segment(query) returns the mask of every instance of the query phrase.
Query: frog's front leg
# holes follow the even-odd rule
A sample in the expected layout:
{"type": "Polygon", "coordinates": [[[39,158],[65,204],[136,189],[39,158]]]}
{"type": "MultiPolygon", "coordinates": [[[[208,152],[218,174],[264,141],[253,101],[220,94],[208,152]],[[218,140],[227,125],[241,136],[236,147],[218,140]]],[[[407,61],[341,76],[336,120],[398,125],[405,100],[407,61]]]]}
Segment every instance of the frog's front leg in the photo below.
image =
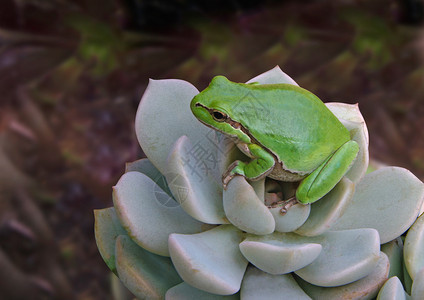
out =
{"type": "Polygon", "coordinates": [[[243,162],[238,160],[234,162],[228,167],[227,171],[223,174],[222,178],[224,189],[226,189],[226,187],[229,182],[234,176],[239,175],[243,176],[248,179],[253,180],[262,178],[271,172],[275,164],[275,160],[273,156],[268,152],[266,150],[255,144],[248,144],[247,146],[249,153],[254,159],[248,163],[243,162]]]}
{"type": "Polygon", "coordinates": [[[341,179],[349,169],[356,157],[359,150],[358,144],[354,141],[349,141],[344,144],[315,170],[304,179],[302,181],[296,191],[296,199],[303,204],[312,203],[318,200],[328,193],[341,179]]]}

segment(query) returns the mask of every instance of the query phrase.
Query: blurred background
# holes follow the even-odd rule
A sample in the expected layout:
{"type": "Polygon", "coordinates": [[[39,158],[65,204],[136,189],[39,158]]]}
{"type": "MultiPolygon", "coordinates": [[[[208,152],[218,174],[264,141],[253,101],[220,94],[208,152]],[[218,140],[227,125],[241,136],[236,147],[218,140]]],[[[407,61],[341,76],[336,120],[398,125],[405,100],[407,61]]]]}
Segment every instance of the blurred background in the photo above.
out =
{"type": "Polygon", "coordinates": [[[422,0],[343,0],[275,1],[243,0],[211,1],[179,0],[0,0],[0,299],[113,299],[110,273],[97,251],[93,231],[93,209],[111,207],[111,188],[124,171],[125,162],[144,157],[135,137],[133,126],[137,106],[149,79],[178,78],[191,82],[200,90],[206,87],[213,75],[223,74],[233,81],[243,82],[278,65],[303,87],[317,94],[324,102],[335,101],[358,103],[370,131],[370,157],[387,164],[405,167],[424,180],[424,4],[422,0]]]}

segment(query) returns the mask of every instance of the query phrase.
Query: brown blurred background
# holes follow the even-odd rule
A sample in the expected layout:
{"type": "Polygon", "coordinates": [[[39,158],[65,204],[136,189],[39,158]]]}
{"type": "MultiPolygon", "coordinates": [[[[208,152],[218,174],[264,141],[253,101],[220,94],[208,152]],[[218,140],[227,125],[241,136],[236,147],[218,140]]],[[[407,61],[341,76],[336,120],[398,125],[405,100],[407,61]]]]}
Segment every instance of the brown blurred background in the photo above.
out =
{"type": "Polygon", "coordinates": [[[278,65],[301,85],[315,93],[324,101],[358,102],[369,128],[371,157],[387,164],[406,167],[424,180],[424,5],[421,0],[329,1],[273,1],[243,0],[219,1],[172,0],[155,1],[126,0],[1,0],[0,5],[0,299],[112,299],[110,275],[96,248],[93,232],[93,209],[111,206],[111,187],[123,172],[125,163],[144,156],[134,135],[133,123],[139,100],[150,78],[178,78],[187,80],[202,90],[214,75],[223,74],[233,81],[243,82],[278,65]]]}

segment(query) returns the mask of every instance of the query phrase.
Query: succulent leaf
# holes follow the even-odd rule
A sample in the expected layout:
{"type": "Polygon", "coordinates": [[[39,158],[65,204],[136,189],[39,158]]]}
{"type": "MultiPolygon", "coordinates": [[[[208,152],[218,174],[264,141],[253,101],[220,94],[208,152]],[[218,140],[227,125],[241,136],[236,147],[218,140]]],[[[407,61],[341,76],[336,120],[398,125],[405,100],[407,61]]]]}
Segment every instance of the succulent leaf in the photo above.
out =
{"type": "Polygon", "coordinates": [[[322,234],[330,229],[333,224],[335,224],[342,215],[347,204],[352,198],[354,191],[354,184],[348,178],[344,177],[335,187],[331,192],[324,196],[321,200],[311,204],[311,211],[309,216],[305,223],[294,231],[297,233],[306,236],[316,236],[322,234]]]}
{"type": "Polygon", "coordinates": [[[283,215],[280,213],[281,207],[274,207],[269,209],[274,218],[275,222],[275,230],[282,233],[287,232],[291,232],[296,230],[303,225],[310,215],[311,205],[304,205],[299,203],[299,204],[293,206],[283,215]]]}
{"type": "Polygon", "coordinates": [[[406,268],[405,264],[403,264],[403,280],[402,282],[406,292],[409,294],[411,294],[411,292],[413,281],[408,272],[406,268]]]}
{"type": "Polygon", "coordinates": [[[320,244],[309,241],[308,238],[291,233],[273,233],[275,234],[264,236],[259,236],[249,235],[239,246],[241,251],[245,258],[259,269],[270,274],[276,275],[290,273],[306,266],[313,262],[319,255],[322,249],[320,244]]]}
{"type": "Polygon", "coordinates": [[[415,278],[412,284],[411,293],[411,299],[414,300],[418,300],[423,299],[424,291],[424,269],[423,267],[420,271],[415,274],[415,278]]]}
{"type": "Polygon", "coordinates": [[[115,255],[115,246],[116,240],[119,235],[124,235],[127,233],[121,225],[116,214],[115,208],[111,207],[109,208],[94,210],[95,224],[94,226],[96,243],[99,251],[103,259],[112,272],[116,274],[115,255]]]}
{"type": "Polygon", "coordinates": [[[404,250],[404,260],[406,268],[411,278],[415,281],[415,276],[424,266],[424,215],[421,215],[414,223],[409,230],[407,234],[405,239],[404,250]]]}
{"type": "Polygon", "coordinates": [[[248,263],[241,253],[238,246],[243,238],[242,232],[232,225],[222,225],[208,231],[192,235],[176,234],[169,235],[169,249],[173,264],[184,281],[193,286],[204,291],[220,295],[230,295],[239,291],[243,276],[248,263]]]}
{"type": "MultiPolygon", "coordinates": [[[[159,255],[169,256],[168,245],[168,238],[169,234],[177,232],[184,233],[197,233],[202,231],[204,224],[192,218],[179,206],[167,206],[163,203],[158,201],[157,194],[162,197],[164,193],[151,179],[144,174],[137,172],[128,172],[123,175],[114,188],[113,193],[114,204],[119,218],[124,227],[127,231],[129,236],[139,245],[147,250],[159,255]]],[[[169,199],[169,202],[174,200],[169,199]]]]}
{"type": "Polygon", "coordinates": [[[364,134],[367,145],[369,144],[369,136],[365,121],[359,109],[358,104],[350,104],[338,102],[329,102],[325,104],[332,112],[334,114],[341,120],[349,121],[351,122],[360,123],[363,130],[363,134],[364,134]]]}
{"type": "Polygon", "coordinates": [[[352,283],[336,287],[322,287],[313,285],[305,281],[298,277],[295,278],[301,288],[313,299],[355,299],[368,300],[372,299],[377,295],[379,290],[388,277],[389,269],[389,262],[387,256],[381,251],[380,257],[373,271],[367,276],[352,283]]]}
{"type": "Polygon", "coordinates": [[[340,231],[331,231],[315,238],[309,238],[313,241],[320,242],[323,248],[319,256],[312,263],[301,269],[294,272],[304,280],[312,284],[325,287],[333,287],[348,284],[369,275],[375,267],[378,261],[380,254],[380,249],[378,232],[372,228],[366,229],[360,229],[340,231]]]}
{"type": "Polygon", "coordinates": [[[293,79],[281,70],[279,66],[277,66],[272,69],[257,76],[246,82],[249,83],[256,83],[254,82],[261,84],[272,84],[285,83],[289,84],[298,85],[293,79]]]}
{"type": "Polygon", "coordinates": [[[249,265],[242,283],[240,295],[240,299],[245,300],[268,299],[286,299],[307,300],[311,299],[299,286],[290,274],[284,275],[272,275],[264,272],[249,265]]]}
{"type": "Polygon", "coordinates": [[[401,238],[400,237],[396,238],[396,239],[382,245],[381,246],[381,251],[385,253],[388,257],[390,262],[390,268],[389,277],[391,277],[395,276],[402,281],[404,276],[403,275],[403,254],[404,246],[401,238]]]}
{"type": "Polygon", "coordinates": [[[176,142],[169,154],[168,159],[167,172],[165,174],[170,190],[183,209],[192,217],[202,222],[210,224],[222,224],[229,223],[224,212],[222,198],[222,183],[218,183],[211,179],[208,174],[204,173],[204,169],[196,168],[192,164],[194,159],[190,153],[190,149],[193,149],[188,137],[182,135],[176,142]]]}
{"type": "Polygon", "coordinates": [[[227,188],[223,193],[223,198],[224,210],[227,217],[232,224],[242,230],[249,233],[261,235],[269,234],[273,232],[275,228],[275,223],[274,218],[270,211],[258,197],[252,186],[248,183],[244,177],[240,176],[237,176],[231,180],[227,188]]]}
{"type": "Polygon", "coordinates": [[[405,292],[402,284],[398,277],[394,276],[394,277],[389,278],[385,283],[378,294],[377,299],[375,300],[405,300],[406,298],[406,292],[405,292]]]}
{"type": "Polygon", "coordinates": [[[263,179],[255,181],[251,181],[249,182],[252,187],[260,200],[263,202],[264,202],[265,198],[265,178],[263,178],[263,179]]]}
{"type": "Polygon", "coordinates": [[[416,219],[424,199],[424,184],[415,176],[409,171],[403,168],[395,167],[384,167],[364,176],[360,182],[356,185],[354,195],[352,199],[346,207],[343,216],[330,230],[339,230],[359,228],[374,228],[378,230],[380,237],[380,243],[386,243],[396,238],[406,231],[413,223],[416,219]]]}
{"type": "Polygon", "coordinates": [[[117,272],[121,280],[124,284],[134,295],[140,299],[163,299],[165,294],[168,289],[182,281],[172,264],[171,260],[166,257],[156,255],[140,247],[131,240],[128,236],[120,235],[116,241],[116,253],[115,251],[117,272]]]}
{"type": "Polygon", "coordinates": [[[204,126],[199,126],[199,122],[193,115],[190,110],[190,101],[199,92],[194,86],[186,81],[173,79],[161,80],[151,80],[141,100],[138,109],[135,122],[135,129],[138,140],[144,152],[150,160],[162,174],[166,174],[167,156],[176,140],[183,135],[187,135],[195,141],[202,141],[209,129],[204,126]]]}
{"type": "Polygon", "coordinates": [[[184,282],[175,286],[168,290],[165,296],[165,300],[196,300],[200,299],[209,300],[236,300],[240,299],[240,294],[226,295],[218,295],[209,293],[195,288],[184,282]]]}
{"type": "MultiPolygon", "coordinates": [[[[128,172],[134,171],[142,173],[146,175],[156,183],[165,193],[171,197],[174,197],[169,189],[166,179],[160,172],[147,158],[143,158],[133,162],[126,163],[125,170],[126,174],[128,172]]],[[[168,200],[165,194],[164,196],[164,201],[168,200]]],[[[173,203],[169,203],[171,207],[173,203]]],[[[172,200],[176,202],[173,198],[172,200]]]]}
{"type": "Polygon", "coordinates": [[[364,120],[360,112],[357,104],[353,105],[335,102],[327,103],[325,104],[336,116],[349,131],[352,139],[359,145],[359,151],[353,164],[345,176],[355,183],[357,183],[365,174],[368,167],[369,159],[369,150],[368,152],[369,140],[368,131],[364,120]]]}

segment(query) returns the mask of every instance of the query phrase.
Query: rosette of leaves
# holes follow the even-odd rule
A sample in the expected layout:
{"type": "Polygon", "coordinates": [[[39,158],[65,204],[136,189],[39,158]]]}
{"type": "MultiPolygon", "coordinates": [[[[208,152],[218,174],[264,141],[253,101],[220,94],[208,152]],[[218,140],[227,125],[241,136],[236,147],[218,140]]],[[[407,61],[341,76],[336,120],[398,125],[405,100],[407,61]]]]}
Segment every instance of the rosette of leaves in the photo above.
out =
{"type": "MultiPolygon", "coordinates": [[[[293,196],[296,184],[268,179],[250,182],[239,176],[231,180],[226,190],[222,188],[221,175],[229,164],[237,158],[247,160],[230,139],[199,123],[191,113],[189,103],[199,91],[187,81],[171,79],[167,80],[151,80],[142,98],[136,117],[136,134],[147,158],[127,164],[126,171],[113,189],[114,207],[95,211],[95,231],[98,248],[107,265],[133,294],[142,299],[217,299],[222,298],[247,299],[371,299],[378,295],[379,299],[401,299],[411,294],[413,299],[422,299],[424,287],[424,217],[417,218],[423,212],[424,184],[409,171],[398,167],[383,167],[365,175],[368,165],[368,134],[366,125],[357,105],[338,103],[326,103],[328,107],[350,131],[352,137],[360,146],[360,152],[349,172],[325,197],[310,205],[294,205],[284,216],[270,204],[293,196]],[[401,236],[408,231],[404,242],[401,236]]],[[[277,67],[254,78],[249,82],[297,84],[277,67]]]]}

